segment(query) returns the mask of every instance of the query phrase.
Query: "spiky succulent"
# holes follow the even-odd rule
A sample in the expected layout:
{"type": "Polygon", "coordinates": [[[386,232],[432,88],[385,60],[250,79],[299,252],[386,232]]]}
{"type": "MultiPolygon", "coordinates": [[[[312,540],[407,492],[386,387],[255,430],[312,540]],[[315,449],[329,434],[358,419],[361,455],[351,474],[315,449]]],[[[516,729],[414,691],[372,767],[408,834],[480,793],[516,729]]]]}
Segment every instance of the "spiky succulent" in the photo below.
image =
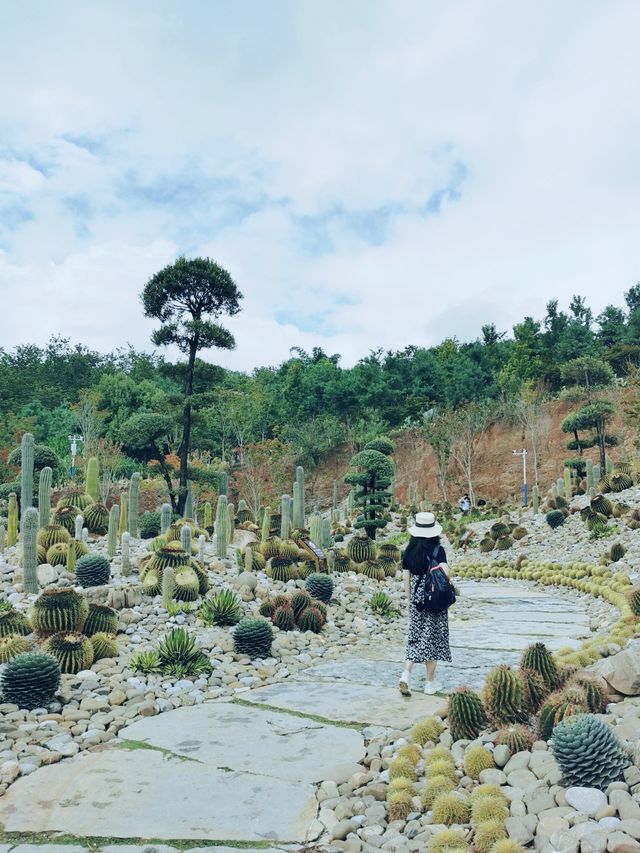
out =
{"type": "Polygon", "coordinates": [[[612,782],[617,781],[621,776],[623,771],[630,763],[630,759],[610,727],[593,715],[587,714],[578,714],[564,720],[555,727],[551,744],[551,750],[563,774],[565,785],[595,788],[603,790],[612,782]]]}
{"type": "Polygon", "coordinates": [[[389,822],[406,820],[408,816],[414,809],[412,800],[413,796],[412,792],[405,789],[388,792],[387,799],[388,818],[389,822]]]}
{"type": "Polygon", "coordinates": [[[444,729],[443,724],[435,717],[430,716],[423,719],[415,723],[411,731],[411,741],[422,746],[431,741],[437,743],[444,729]]]}
{"type": "Polygon", "coordinates": [[[393,780],[399,778],[415,780],[416,776],[416,771],[415,762],[408,758],[404,757],[397,757],[391,764],[388,771],[389,779],[393,780]]]}
{"type": "Polygon", "coordinates": [[[298,617],[297,624],[301,631],[311,631],[314,633],[318,633],[321,631],[325,621],[320,611],[315,607],[311,606],[302,611],[298,617]]]}
{"type": "Polygon", "coordinates": [[[73,509],[77,515],[79,510],[82,515],[83,510],[92,505],[94,502],[93,498],[80,489],[75,489],[59,499],[56,505],[56,509],[68,507],[73,509]]]}
{"type": "Polygon", "coordinates": [[[343,551],[335,550],[335,557],[334,570],[338,573],[345,573],[354,569],[354,565],[351,559],[347,553],[343,551]]]}
{"type": "Polygon", "coordinates": [[[35,602],[31,617],[31,621],[38,634],[43,637],[63,631],[79,631],[83,628],[88,612],[87,602],[83,595],[70,588],[59,589],[55,588],[44,590],[35,602]]]}
{"type": "Polygon", "coordinates": [[[523,683],[519,673],[505,665],[500,665],[489,672],[486,679],[483,694],[485,710],[489,719],[497,725],[526,721],[528,715],[526,708],[523,683]]]}
{"type": "Polygon", "coordinates": [[[229,589],[222,589],[209,598],[204,599],[200,608],[199,613],[200,617],[206,625],[217,625],[221,626],[234,625],[238,623],[241,617],[242,611],[242,603],[235,593],[229,589]]]}
{"type": "Polygon", "coordinates": [[[305,587],[308,593],[314,598],[328,604],[332,598],[334,588],[332,578],[328,575],[315,572],[309,575],[305,582],[305,587]]]}
{"type": "Polygon", "coordinates": [[[373,612],[383,617],[390,618],[398,614],[390,597],[384,592],[375,592],[371,598],[369,604],[373,612]]]}
{"type": "Polygon", "coordinates": [[[470,796],[470,801],[472,805],[475,803],[487,798],[501,802],[506,806],[509,802],[502,790],[498,785],[487,783],[483,783],[473,790],[470,796]]]}
{"type": "Polygon", "coordinates": [[[604,713],[607,702],[607,691],[601,682],[593,676],[585,673],[578,673],[571,678],[568,683],[567,689],[574,686],[583,691],[587,708],[589,712],[596,714],[604,713]]]}
{"type": "Polygon", "coordinates": [[[457,778],[455,763],[453,762],[452,755],[447,758],[441,758],[425,765],[425,776],[428,778],[432,778],[438,776],[448,776],[453,782],[457,782],[458,776],[457,778]]]}
{"type": "MultiPolygon", "coordinates": [[[[604,494],[596,494],[590,502],[590,507],[592,511],[607,517],[611,516],[613,511],[613,504],[604,494]]],[[[586,518],[582,519],[586,521],[586,518]]]]}
{"type": "Polygon", "coordinates": [[[494,549],[496,544],[495,540],[490,537],[484,537],[480,542],[479,547],[480,553],[489,553],[494,549]]]}
{"type": "Polygon", "coordinates": [[[496,542],[496,549],[502,551],[510,549],[513,545],[514,541],[512,537],[508,535],[499,538],[496,542]]]}
{"type": "Polygon", "coordinates": [[[262,571],[265,569],[266,564],[266,560],[263,554],[256,548],[252,547],[251,552],[252,561],[251,570],[255,572],[262,571]]]}
{"type": "Polygon", "coordinates": [[[153,596],[158,595],[161,590],[161,577],[158,570],[150,570],[145,571],[144,576],[141,573],[142,586],[143,590],[146,595],[153,596]]]}
{"type": "Polygon", "coordinates": [[[422,757],[422,750],[417,744],[409,743],[400,748],[398,752],[398,757],[408,759],[415,765],[419,762],[422,757]]]}
{"type": "Polygon", "coordinates": [[[106,658],[113,658],[118,656],[119,652],[119,647],[115,635],[102,632],[93,635],[90,639],[94,652],[94,662],[106,658]]]}
{"type": "Polygon", "coordinates": [[[400,558],[400,550],[396,544],[389,542],[382,542],[379,547],[379,556],[393,560],[396,564],[400,558]]]}
{"type": "Polygon", "coordinates": [[[52,545],[49,548],[46,552],[45,561],[46,562],[53,566],[57,566],[66,565],[67,561],[68,547],[68,543],[60,542],[52,545]]]}
{"type": "Polygon", "coordinates": [[[85,635],[92,638],[96,633],[116,634],[118,629],[118,615],[116,610],[106,605],[91,603],[88,607],[88,614],[82,630],[85,635]]]}
{"type": "Polygon", "coordinates": [[[514,540],[518,541],[524,538],[528,535],[528,530],[524,526],[519,525],[514,528],[511,534],[514,540]]]}
{"type": "Polygon", "coordinates": [[[0,637],[11,635],[17,635],[26,636],[32,632],[32,627],[27,617],[22,613],[16,610],[8,601],[0,600],[0,637]]]}
{"type": "Polygon", "coordinates": [[[157,651],[160,669],[165,674],[182,678],[210,672],[212,668],[208,657],[199,648],[195,637],[191,635],[183,628],[175,628],[159,643],[157,651]]]}
{"type": "Polygon", "coordinates": [[[263,619],[256,619],[248,618],[240,621],[234,630],[234,643],[235,651],[239,654],[247,655],[252,658],[266,658],[270,656],[273,637],[272,625],[263,619]]]}
{"type": "Polygon", "coordinates": [[[291,579],[292,575],[292,569],[293,561],[289,559],[276,556],[270,559],[268,570],[273,580],[285,583],[291,579]]]}
{"type": "Polygon", "coordinates": [[[480,746],[471,746],[465,751],[464,758],[464,769],[466,774],[474,779],[478,779],[481,772],[486,769],[491,769],[495,767],[492,753],[484,747],[480,746]]]}
{"type": "Polygon", "coordinates": [[[47,552],[52,545],[62,543],[67,543],[71,538],[67,529],[59,524],[51,524],[42,528],[37,535],[37,544],[43,546],[47,552]]]}
{"type": "Polygon", "coordinates": [[[309,593],[303,590],[297,590],[291,597],[291,605],[296,619],[298,618],[301,612],[311,605],[312,601],[312,598],[309,593]]]}
{"type": "Polygon", "coordinates": [[[107,558],[99,554],[87,554],[76,561],[75,572],[78,584],[84,588],[99,586],[107,584],[110,578],[110,563],[107,558]]]}
{"type": "Polygon", "coordinates": [[[549,740],[557,723],[566,717],[586,711],[586,695],[583,690],[581,695],[579,689],[574,689],[568,696],[564,689],[549,695],[541,707],[538,719],[538,734],[541,740],[549,740]]]}
{"type": "Polygon", "coordinates": [[[264,617],[268,619],[272,619],[274,612],[275,614],[276,606],[272,600],[268,600],[259,605],[259,614],[264,617]]]}
{"type": "Polygon", "coordinates": [[[448,719],[452,737],[454,741],[462,739],[474,740],[487,722],[481,698],[474,691],[466,687],[461,687],[452,692],[449,697],[448,708],[448,719]]]}
{"type": "Polygon", "coordinates": [[[354,536],[347,545],[347,552],[350,559],[355,563],[363,563],[376,557],[376,549],[375,542],[368,537],[354,536]]]}
{"type": "Polygon", "coordinates": [[[512,754],[531,749],[534,742],[534,736],[532,730],[521,724],[514,724],[500,728],[495,743],[506,745],[512,754]]]}
{"type": "Polygon", "coordinates": [[[26,652],[29,648],[29,644],[23,635],[13,634],[8,634],[0,637],[0,664],[5,664],[17,655],[26,652]]]}
{"type": "Polygon", "coordinates": [[[51,655],[39,652],[35,653],[27,652],[17,655],[5,666],[0,677],[0,691],[5,702],[15,704],[20,708],[28,710],[45,707],[53,700],[60,684],[60,668],[58,663],[51,655]]]}
{"type": "Polygon", "coordinates": [[[491,525],[489,529],[491,537],[495,540],[507,535],[510,533],[510,526],[503,521],[497,521],[491,525]]]}
{"type": "Polygon", "coordinates": [[[109,514],[109,510],[103,504],[97,503],[93,503],[84,510],[84,517],[85,525],[91,533],[99,535],[104,535],[108,532],[109,514]]]}
{"type": "Polygon", "coordinates": [[[456,791],[442,794],[435,799],[432,806],[432,815],[434,823],[450,826],[454,824],[463,824],[468,822],[470,814],[470,806],[467,797],[456,791]]]}
{"type": "Polygon", "coordinates": [[[43,651],[53,656],[58,662],[62,673],[74,674],[87,669],[92,665],[94,658],[93,647],[88,637],[81,633],[70,631],[65,631],[52,635],[43,645],[43,651]]]}
{"type": "Polygon", "coordinates": [[[540,673],[530,669],[520,668],[519,673],[523,685],[525,705],[531,713],[536,713],[544,700],[550,691],[540,673]]]}
{"type": "Polygon", "coordinates": [[[526,849],[512,839],[508,838],[498,840],[490,849],[489,853],[527,853],[526,849]]]}
{"type": "Polygon", "coordinates": [[[556,664],[552,654],[543,643],[539,642],[526,648],[522,655],[520,663],[522,669],[527,669],[532,670],[540,674],[543,679],[545,684],[549,691],[555,690],[558,685],[558,673],[556,664]]]}

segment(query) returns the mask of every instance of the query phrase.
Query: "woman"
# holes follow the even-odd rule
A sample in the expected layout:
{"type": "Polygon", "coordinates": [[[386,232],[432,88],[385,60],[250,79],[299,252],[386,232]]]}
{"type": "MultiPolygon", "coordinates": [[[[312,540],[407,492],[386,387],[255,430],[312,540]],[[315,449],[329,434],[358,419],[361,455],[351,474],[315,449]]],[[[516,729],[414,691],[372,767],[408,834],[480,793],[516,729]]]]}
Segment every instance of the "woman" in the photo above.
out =
{"type": "Polygon", "coordinates": [[[424,692],[430,695],[442,691],[443,685],[435,679],[437,661],[451,661],[447,610],[434,613],[417,610],[414,602],[417,586],[422,587],[424,574],[436,561],[449,578],[449,570],[446,554],[440,543],[441,527],[431,512],[416,513],[414,526],[409,529],[411,538],[403,554],[403,582],[408,605],[409,621],[405,668],[399,683],[400,692],[406,696],[411,696],[410,681],[414,663],[424,662],[426,666],[426,681],[424,692]]]}

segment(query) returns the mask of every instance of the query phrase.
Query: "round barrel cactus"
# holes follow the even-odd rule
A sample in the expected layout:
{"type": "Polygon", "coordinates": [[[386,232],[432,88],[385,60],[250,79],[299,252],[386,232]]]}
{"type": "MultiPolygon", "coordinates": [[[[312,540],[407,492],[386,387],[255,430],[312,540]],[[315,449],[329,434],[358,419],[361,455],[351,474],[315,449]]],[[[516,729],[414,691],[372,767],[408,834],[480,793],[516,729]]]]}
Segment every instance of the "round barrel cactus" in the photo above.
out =
{"type": "Polygon", "coordinates": [[[103,504],[95,503],[84,509],[84,517],[85,525],[91,533],[99,535],[104,535],[108,532],[109,516],[109,510],[103,504]]]}
{"type": "Polygon", "coordinates": [[[5,702],[15,704],[20,708],[29,710],[46,706],[53,700],[60,684],[60,668],[58,663],[51,655],[44,653],[26,653],[15,656],[5,667],[0,678],[0,691],[5,702]]]}
{"type": "Polygon", "coordinates": [[[322,614],[316,607],[311,606],[302,611],[298,619],[298,626],[301,631],[311,631],[315,633],[319,633],[323,627],[324,621],[322,614]]]}
{"type": "Polygon", "coordinates": [[[46,636],[63,631],[78,631],[83,628],[88,612],[87,602],[83,595],[70,588],[59,589],[55,588],[46,590],[35,600],[31,621],[36,631],[42,636],[46,636]]]}
{"type": "Polygon", "coordinates": [[[86,636],[91,637],[98,633],[116,634],[118,627],[118,616],[116,610],[106,605],[91,603],[88,608],[88,614],[83,628],[83,632],[86,636]]]}
{"type": "Polygon", "coordinates": [[[482,702],[477,693],[466,687],[460,687],[450,694],[448,705],[448,719],[453,740],[467,739],[471,740],[475,739],[486,724],[486,718],[482,702]]]}
{"type": "Polygon", "coordinates": [[[555,690],[558,685],[558,670],[552,655],[544,644],[539,642],[529,646],[525,650],[522,655],[520,664],[523,669],[529,669],[538,672],[542,677],[549,691],[555,690]]]}
{"type": "Polygon", "coordinates": [[[44,527],[38,532],[37,539],[37,544],[43,546],[47,551],[53,544],[64,543],[70,541],[70,535],[68,530],[60,524],[51,524],[44,527]]]}
{"type": "Polygon", "coordinates": [[[107,558],[98,554],[87,554],[79,559],[76,564],[75,571],[76,577],[78,584],[84,588],[100,586],[108,583],[110,578],[110,564],[107,558]]]}
{"type": "Polygon", "coordinates": [[[325,603],[329,603],[333,594],[333,581],[329,575],[318,573],[312,573],[307,578],[305,582],[305,587],[307,591],[311,596],[325,603]]]}
{"type": "Polygon", "coordinates": [[[375,542],[368,537],[354,536],[347,545],[347,553],[351,560],[356,563],[363,563],[376,557],[376,549],[375,542]]]}
{"type": "Polygon", "coordinates": [[[263,619],[246,618],[240,621],[234,631],[234,646],[237,653],[247,655],[252,658],[265,658],[270,656],[273,637],[273,632],[271,624],[263,619]]]}
{"type": "Polygon", "coordinates": [[[561,510],[552,510],[546,514],[546,521],[550,528],[555,529],[563,524],[565,520],[565,514],[561,510]]]}
{"type": "Polygon", "coordinates": [[[99,632],[91,637],[90,640],[94,653],[94,662],[106,658],[113,658],[118,656],[119,652],[119,647],[115,635],[103,632],[99,632]]]}
{"type": "Polygon", "coordinates": [[[61,672],[72,674],[88,669],[94,661],[94,651],[90,640],[83,634],[76,632],[60,632],[50,637],[43,645],[43,651],[49,653],[58,661],[61,672]]]}
{"type": "Polygon", "coordinates": [[[25,636],[31,633],[33,629],[27,617],[22,613],[18,611],[10,604],[4,600],[0,602],[0,637],[11,635],[18,635],[25,636]]]}
{"type": "Polygon", "coordinates": [[[290,605],[285,605],[276,609],[273,616],[273,624],[281,630],[284,631],[290,631],[294,629],[296,621],[294,611],[290,605]]]}
{"type": "Polygon", "coordinates": [[[523,722],[527,719],[528,713],[526,707],[523,683],[518,672],[505,665],[501,665],[488,672],[483,695],[485,710],[489,719],[498,725],[508,723],[523,722]]]}
{"type": "Polygon", "coordinates": [[[0,637],[0,664],[4,664],[8,662],[18,654],[28,651],[30,645],[23,635],[7,635],[0,637]]]}
{"type": "Polygon", "coordinates": [[[604,789],[611,783],[620,779],[623,771],[631,762],[622,745],[610,727],[596,717],[588,714],[577,714],[564,720],[555,727],[551,743],[551,750],[564,776],[564,785],[604,789]]]}

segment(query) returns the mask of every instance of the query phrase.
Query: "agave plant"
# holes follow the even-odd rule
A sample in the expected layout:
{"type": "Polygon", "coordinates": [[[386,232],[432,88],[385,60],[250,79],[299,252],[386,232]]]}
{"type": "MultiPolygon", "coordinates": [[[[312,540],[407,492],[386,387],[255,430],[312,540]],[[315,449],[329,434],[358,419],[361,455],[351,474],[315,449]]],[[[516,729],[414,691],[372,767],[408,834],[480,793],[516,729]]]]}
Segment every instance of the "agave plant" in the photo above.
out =
{"type": "Polygon", "coordinates": [[[396,608],[394,608],[391,598],[384,592],[375,592],[370,599],[370,606],[372,611],[377,614],[386,618],[391,618],[398,615],[396,608]]]}
{"type": "Polygon", "coordinates": [[[212,668],[209,659],[198,647],[195,637],[191,636],[182,628],[176,628],[169,633],[160,643],[158,647],[158,655],[161,671],[165,674],[181,677],[195,675],[205,672],[210,672],[212,668]]]}
{"type": "Polygon", "coordinates": [[[204,599],[200,608],[199,613],[200,617],[206,625],[215,625],[224,626],[237,624],[240,620],[242,613],[242,604],[235,593],[229,589],[222,589],[210,598],[204,599]]]}

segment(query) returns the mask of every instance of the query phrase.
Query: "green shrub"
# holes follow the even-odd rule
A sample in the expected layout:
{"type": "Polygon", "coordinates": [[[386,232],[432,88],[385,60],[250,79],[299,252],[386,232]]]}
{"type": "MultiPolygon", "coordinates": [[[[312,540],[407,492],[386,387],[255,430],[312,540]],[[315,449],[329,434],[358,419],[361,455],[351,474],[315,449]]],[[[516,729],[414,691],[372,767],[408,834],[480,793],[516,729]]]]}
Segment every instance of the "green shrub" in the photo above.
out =
{"type": "Polygon", "coordinates": [[[150,539],[159,535],[161,530],[161,519],[160,512],[156,511],[145,511],[139,518],[139,530],[140,538],[145,539],[150,539]]]}

